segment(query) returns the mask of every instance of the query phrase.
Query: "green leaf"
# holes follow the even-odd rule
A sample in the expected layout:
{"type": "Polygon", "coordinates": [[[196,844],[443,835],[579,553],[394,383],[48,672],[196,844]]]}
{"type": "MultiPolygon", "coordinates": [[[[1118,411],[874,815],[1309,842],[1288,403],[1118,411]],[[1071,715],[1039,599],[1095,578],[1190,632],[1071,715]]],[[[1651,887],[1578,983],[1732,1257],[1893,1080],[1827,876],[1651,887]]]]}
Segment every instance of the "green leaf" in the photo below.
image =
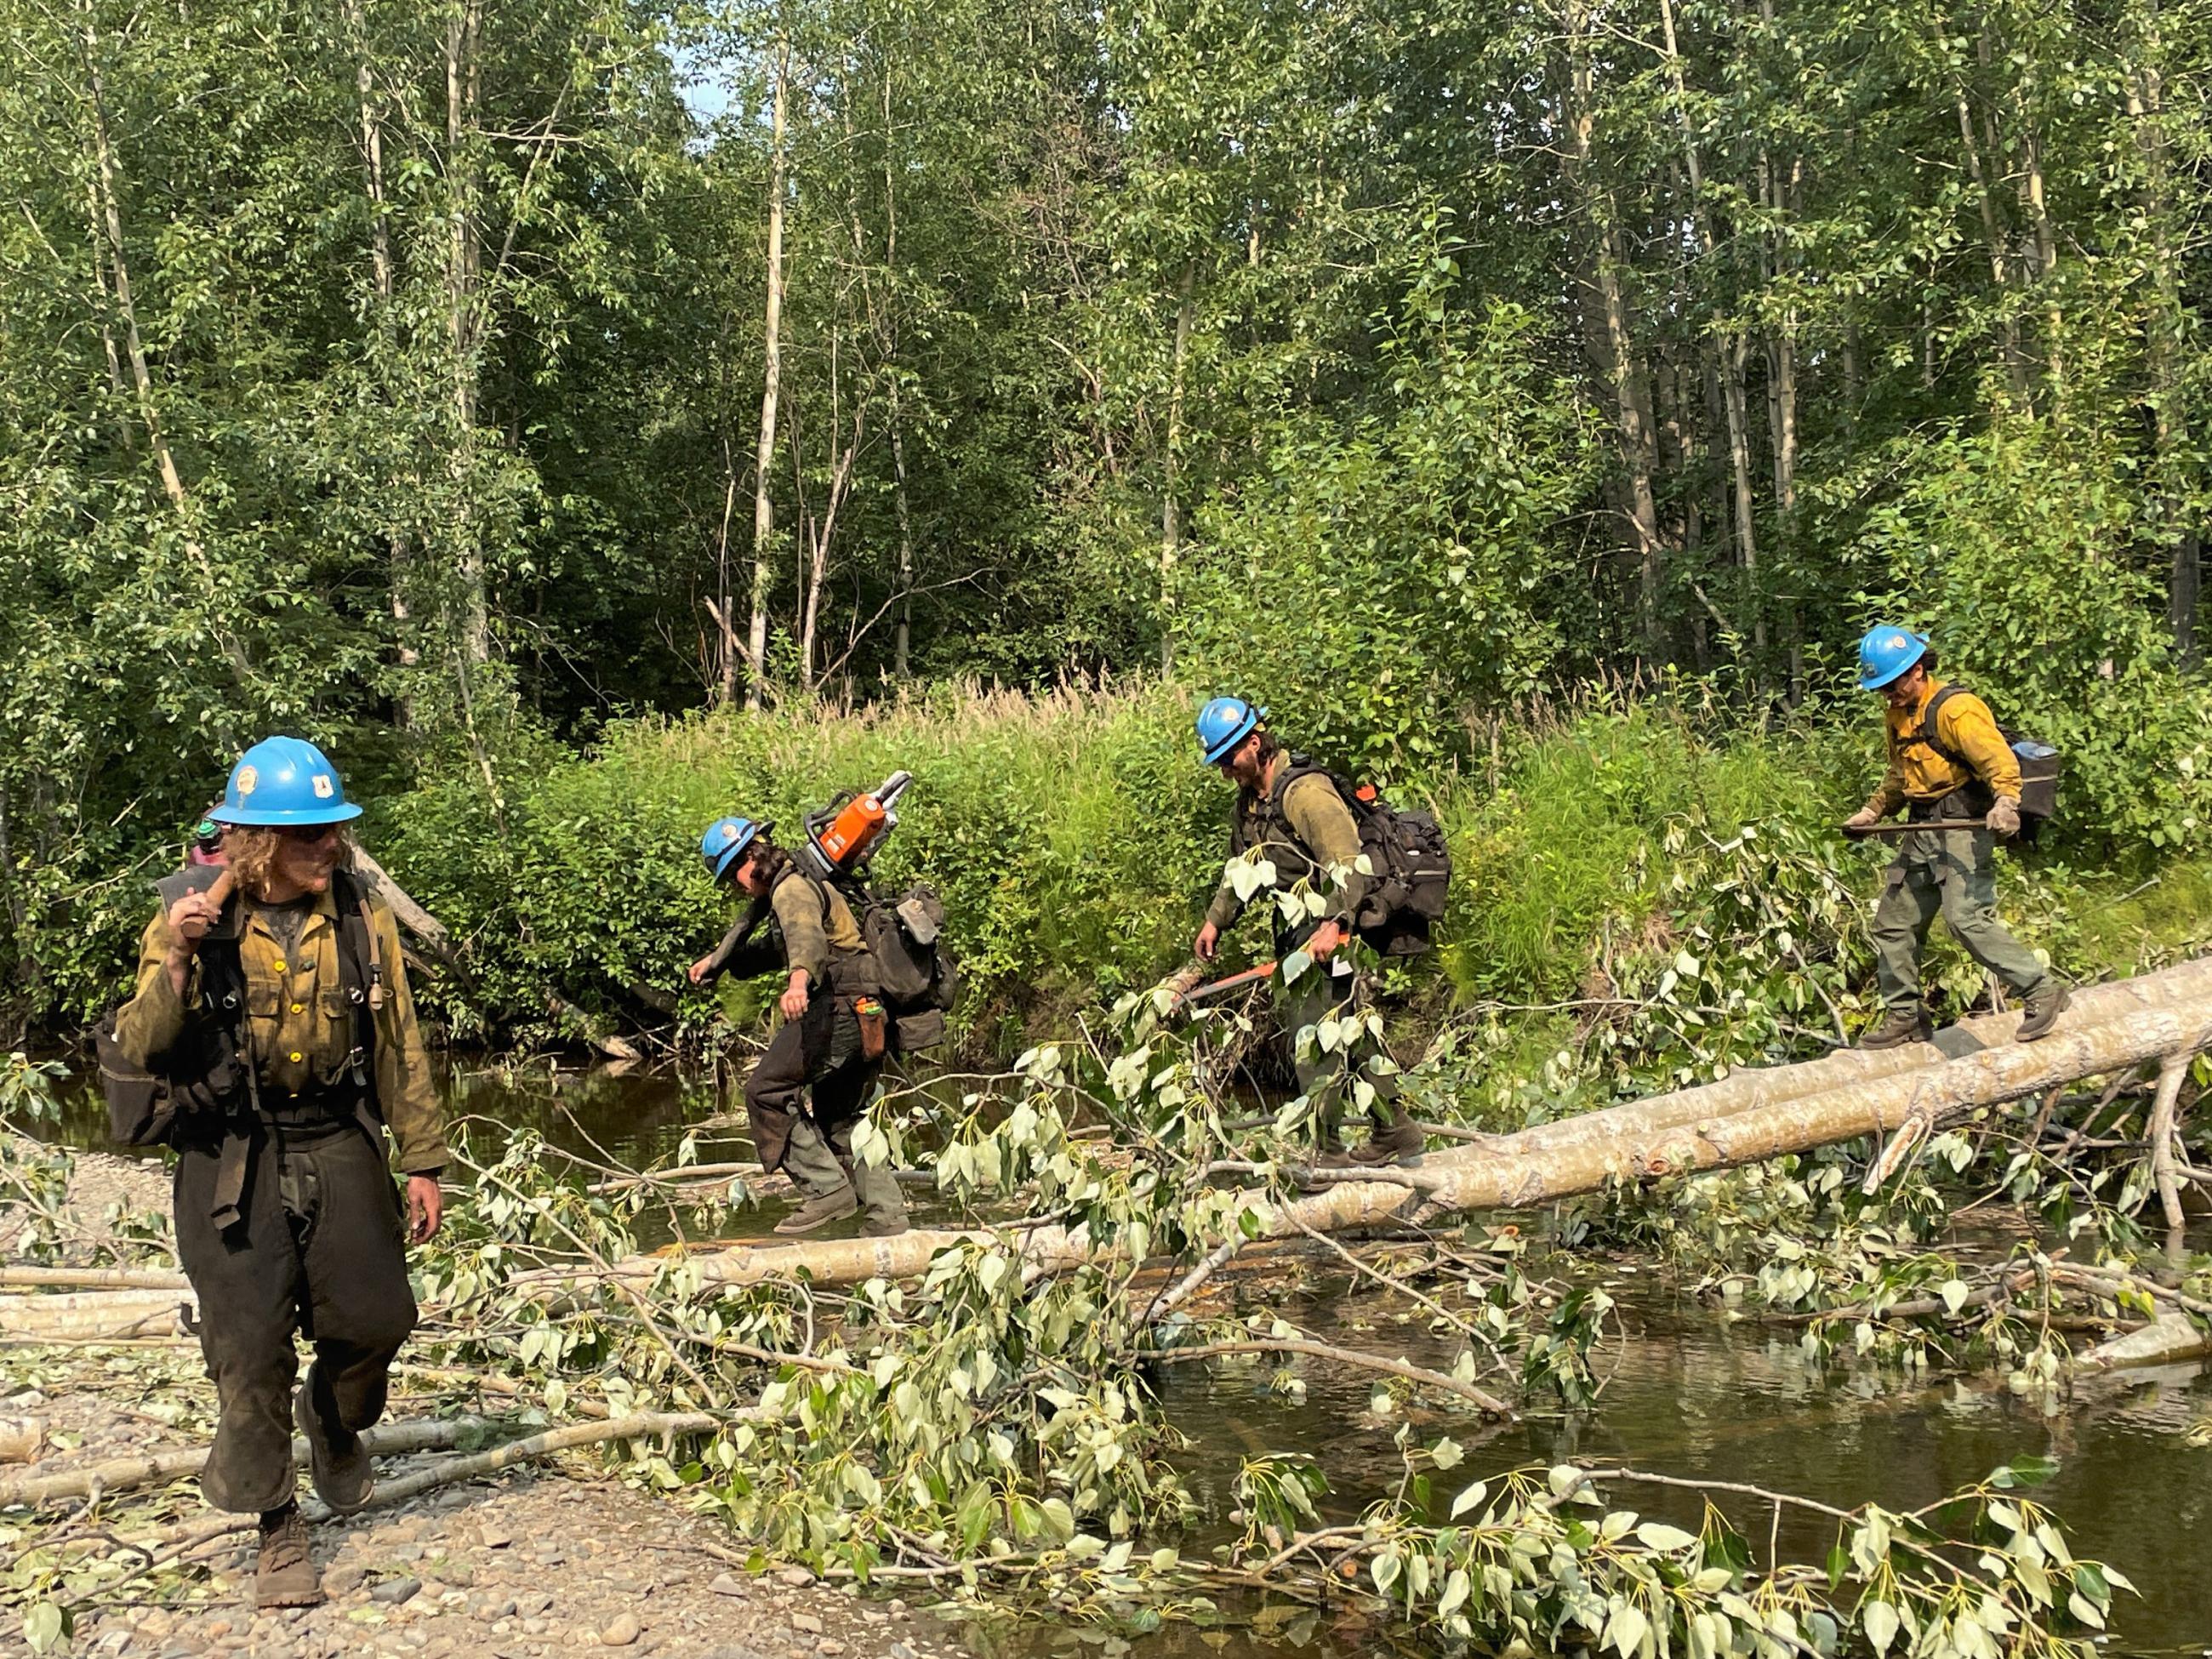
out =
{"type": "Polygon", "coordinates": [[[1877,1657],[1886,1654],[1900,1628],[1900,1619],[1895,1609],[1887,1601],[1875,1600],[1866,1603],[1860,1611],[1861,1625],[1877,1657]]]}
{"type": "Polygon", "coordinates": [[[34,1654],[44,1654],[60,1642],[68,1632],[69,1621],[62,1607],[50,1600],[35,1603],[25,1616],[22,1627],[25,1639],[34,1654]]]}

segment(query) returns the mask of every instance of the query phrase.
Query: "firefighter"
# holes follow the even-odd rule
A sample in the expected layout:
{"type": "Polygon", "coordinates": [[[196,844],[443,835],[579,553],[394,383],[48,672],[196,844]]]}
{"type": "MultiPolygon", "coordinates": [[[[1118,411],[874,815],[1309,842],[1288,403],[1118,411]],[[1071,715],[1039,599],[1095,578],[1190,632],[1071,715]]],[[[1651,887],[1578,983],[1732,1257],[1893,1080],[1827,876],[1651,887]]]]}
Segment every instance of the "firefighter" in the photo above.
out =
{"type": "Polygon", "coordinates": [[[161,1079],[179,1108],[167,1139],[177,1147],[173,1218],[179,1256],[198,1296],[204,1358],[217,1390],[219,1417],[201,1488],[213,1506],[260,1517],[255,1599],[262,1607],[311,1606],[323,1598],[295,1495],[293,1430],[307,1437],[315,1492],[339,1514],[361,1509],[373,1490],[374,1467],[360,1437],[385,1411],[388,1367],[416,1320],[404,1248],[439,1231],[447,1146],[391,911],[352,871],[348,823],[358,816],[329,759],[311,743],[279,735],[252,746],[240,760],[210,819],[221,826],[222,866],[198,863],[162,883],[167,906],[145,929],[133,997],[114,1017],[114,1041],[124,1056],[161,1079]],[[296,1334],[312,1344],[313,1361],[297,1389],[296,1334]],[[387,1134],[405,1177],[404,1205],[387,1166],[387,1134]],[[234,888],[219,907],[209,890],[226,865],[234,888]]]}
{"type": "MultiPolygon", "coordinates": [[[[1290,919],[1271,902],[1277,961],[1288,964],[1300,953],[1311,963],[1294,978],[1276,978],[1278,1020],[1292,1042],[1294,1066],[1301,1090],[1313,1105],[1323,1167],[1391,1163],[1421,1152],[1425,1139],[1400,1104],[1398,1071],[1381,1041],[1365,1024],[1335,1052],[1323,1052],[1312,1029],[1322,1020],[1370,1009],[1367,988],[1346,948],[1371,878],[1355,867],[1363,848],[1358,823],[1328,772],[1288,753],[1265,725],[1267,711],[1238,696],[1209,701],[1195,720],[1201,757],[1237,787],[1231,827],[1231,859],[1258,852],[1274,866],[1278,891],[1301,884],[1327,898],[1322,915],[1290,919]],[[1347,1152],[1340,1139],[1347,1091],[1365,1099],[1372,1126],[1370,1140],[1347,1152]]],[[[1246,906],[1225,875],[1193,945],[1200,961],[1211,963],[1218,953],[1220,934],[1237,921],[1246,906]]]]}
{"type": "Polygon", "coordinates": [[[1936,678],[1936,657],[1925,637],[1887,623],[1869,631],[1860,643],[1860,689],[1880,693],[1886,704],[1887,769],[1880,787],[1844,827],[1852,832],[1869,830],[1904,806],[1911,821],[1930,828],[1905,836],[1886,872],[1872,933],[1886,1018],[1860,1040],[1862,1048],[1881,1049],[1930,1038],[1932,1030],[1920,987],[1920,956],[1929,927],[1939,910],[1964,948],[2023,1002],[2017,1041],[2032,1042],[2048,1035],[2068,1005],[2069,992],[1998,921],[1995,907],[1995,842],[2020,833],[2021,774],[2017,757],[1982,698],[1936,678]],[[1979,821],[1984,827],[1942,828],[1955,820],[1979,821]]]}
{"type": "Polygon", "coordinates": [[[831,884],[811,876],[772,840],[773,823],[734,816],[715,821],[702,836],[701,854],[715,880],[734,887],[754,901],[714,951],[690,966],[690,981],[702,986],[724,971],[744,975],[781,969],[787,979],[777,1002],[783,1019],[745,1084],[744,1097],[755,1145],[764,1170],[785,1170],[806,1195],[796,1211],[775,1225],[778,1234],[803,1234],[865,1211],[861,1233],[872,1237],[896,1236],[909,1225],[893,1172],[855,1158],[852,1142],[882,1069],[888,1024],[873,966],[849,903],[831,884]],[[766,940],[751,939],[763,920],[770,925],[766,940]]]}

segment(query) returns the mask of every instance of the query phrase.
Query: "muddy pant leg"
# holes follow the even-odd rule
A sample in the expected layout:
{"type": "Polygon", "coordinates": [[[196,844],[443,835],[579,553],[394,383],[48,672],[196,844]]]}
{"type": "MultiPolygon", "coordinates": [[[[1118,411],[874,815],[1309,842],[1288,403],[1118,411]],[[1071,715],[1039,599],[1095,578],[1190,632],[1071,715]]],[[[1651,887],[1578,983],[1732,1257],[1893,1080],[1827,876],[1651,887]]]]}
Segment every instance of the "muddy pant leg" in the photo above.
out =
{"type": "Polygon", "coordinates": [[[179,1260],[198,1295],[203,1358],[217,1391],[218,1415],[214,1443],[200,1478],[204,1496],[218,1510],[252,1513],[279,1507],[295,1496],[292,1402],[298,1364],[294,1342],[301,1271],[295,1237],[282,1200],[277,1158],[264,1136],[256,1134],[237,1224],[219,1233],[210,1218],[219,1159],[212,1149],[185,1148],[179,1154],[174,1182],[174,1218],[179,1260]]]}
{"type": "Polygon", "coordinates": [[[399,1206],[381,1147],[358,1126],[349,1125],[299,1154],[311,1188],[302,1250],[306,1279],[305,1331],[315,1345],[315,1404],[327,1429],[339,1440],[374,1425],[385,1410],[388,1367],[416,1322],[416,1309],[407,1276],[399,1206]]]}
{"type": "Polygon", "coordinates": [[[808,1069],[805,1041],[810,1019],[785,1022],[774,1032],[763,1055],[746,1080],[743,1091],[750,1130],[763,1168],[771,1172],[788,1165],[787,1139],[795,1124],[802,1120],[808,1069]]]}
{"type": "Polygon", "coordinates": [[[1338,1146],[1345,1107],[1346,1056],[1340,1051],[1322,1051],[1313,1027],[1346,1011],[1354,993],[1352,975],[1333,974],[1317,964],[1281,989],[1276,1007],[1285,1040],[1291,1043],[1295,1072],[1301,1092],[1311,1105],[1321,1145],[1324,1149],[1338,1146]]]}
{"type": "Polygon", "coordinates": [[[1994,838],[1986,831],[1972,833],[1954,832],[1943,837],[1948,844],[1940,866],[1942,912],[1948,927],[1969,953],[2017,996],[2031,995],[2049,983],[2048,969],[1998,920],[1996,910],[1994,838]]]}
{"type": "Polygon", "coordinates": [[[1885,1005],[1892,1010],[1917,1014],[1922,1007],[1919,967],[1921,951],[1929,926],[1941,903],[1941,894],[1929,865],[1901,856],[1888,866],[1875,913],[1872,937],[1878,981],[1885,1005]]]}
{"type": "Polygon", "coordinates": [[[823,1197],[836,1194],[850,1185],[845,1168],[826,1137],[810,1115],[802,1112],[791,1122],[781,1167],[808,1197],[823,1197]]]}
{"type": "Polygon", "coordinates": [[[868,1164],[853,1153],[854,1133],[863,1119],[881,1066],[854,1059],[816,1083],[813,1103],[830,1148],[848,1175],[868,1221],[891,1226],[902,1226],[908,1221],[905,1204],[893,1172],[887,1166],[868,1164]]]}

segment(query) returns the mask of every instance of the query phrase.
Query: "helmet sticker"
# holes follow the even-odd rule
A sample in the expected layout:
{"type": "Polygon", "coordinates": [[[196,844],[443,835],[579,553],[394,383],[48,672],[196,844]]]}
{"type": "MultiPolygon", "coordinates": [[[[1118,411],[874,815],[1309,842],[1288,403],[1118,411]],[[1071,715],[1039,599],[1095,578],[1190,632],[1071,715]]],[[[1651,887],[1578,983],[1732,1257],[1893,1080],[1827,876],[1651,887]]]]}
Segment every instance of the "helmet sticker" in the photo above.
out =
{"type": "Polygon", "coordinates": [[[317,773],[313,775],[312,782],[313,791],[316,797],[325,799],[331,799],[335,793],[331,778],[326,774],[317,773]]]}
{"type": "Polygon", "coordinates": [[[738,827],[733,823],[724,824],[722,830],[722,839],[726,843],[734,842],[739,835],[738,827]]]}
{"type": "Polygon", "coordinates": [[[242,798],[251,794],[258,786],[258,771],[253,766],[248,765],[240,768],[236,776],[235,786],[238,795],[242,798]]]}

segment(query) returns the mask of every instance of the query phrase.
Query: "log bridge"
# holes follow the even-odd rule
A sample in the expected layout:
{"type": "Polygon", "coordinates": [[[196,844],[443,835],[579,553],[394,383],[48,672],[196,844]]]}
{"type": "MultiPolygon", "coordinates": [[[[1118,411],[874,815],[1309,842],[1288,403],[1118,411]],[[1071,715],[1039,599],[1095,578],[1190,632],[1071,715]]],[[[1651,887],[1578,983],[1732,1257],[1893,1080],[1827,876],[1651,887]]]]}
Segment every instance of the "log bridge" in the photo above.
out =
{"type": "MultiPolygon", "coordinates": [[[[1319,1188],[1290,1200],[1255,1195],[1250,1208],[1261,1240],[1430,1221],[1456,1212],[1522,1209],[1629,1182],[1749,1164],[1840,1141],[1878,1135],[1886,1144],[1868,1177],[1872,1185],[1938,1127],[1968,1113],[2090,1078],[2160,1063],[2153,1159],[2168,1222],[2179,1222],[2179,1193],[2170,1176],[2177,1153],[2179,1088],[2190,1059],[2212,1045],[2212,957],[2079,991],[2054,1034],[2032,1045],[2014,1042],[2017,1012],[1976,1017],[1940,1031],[1933,1042],[1880,1051],[1850,1050],[1802,1064],[1739,1071],[1720,1081],[1631,1102],[1472,1145],[1453,1146],[1400,1169],[1329,1172],[1319,1188]]],[[[986,1230],[914,1230],[896,1237],[748,1244],[698,1251],[679,1258],[702,1285],[744,1285],[806,1272],[818,1284],[921,1275],[939,1251],[969,1243],[1012,1249],[1031,1274],[1063,1269],[1115,1254],[1081,1229],[1047,1224],[1011,1235],[986,1230]]],[[[190,1291],[179,1277],[94,1294],[0,1297],[0,1331],[8,1340],[125,1337],[175,1329],[190,1291]]],[[[2212,1350],[2193,1328],[2174,1327],[2163,1345],[2136,1344],[2160,1361],[2212,1350]]],[[[617,1263],[614,1273],[641,1288],[672,1265],[666,1255],[617,1263]]],[[[1241,1238],[1227,1242],[1161,1301],[1162,1312],[1240,1248],[1241,1238]]],[[[568,1276],[549,1268],[521,1278],[557,1283],[568,1276]]]]}

